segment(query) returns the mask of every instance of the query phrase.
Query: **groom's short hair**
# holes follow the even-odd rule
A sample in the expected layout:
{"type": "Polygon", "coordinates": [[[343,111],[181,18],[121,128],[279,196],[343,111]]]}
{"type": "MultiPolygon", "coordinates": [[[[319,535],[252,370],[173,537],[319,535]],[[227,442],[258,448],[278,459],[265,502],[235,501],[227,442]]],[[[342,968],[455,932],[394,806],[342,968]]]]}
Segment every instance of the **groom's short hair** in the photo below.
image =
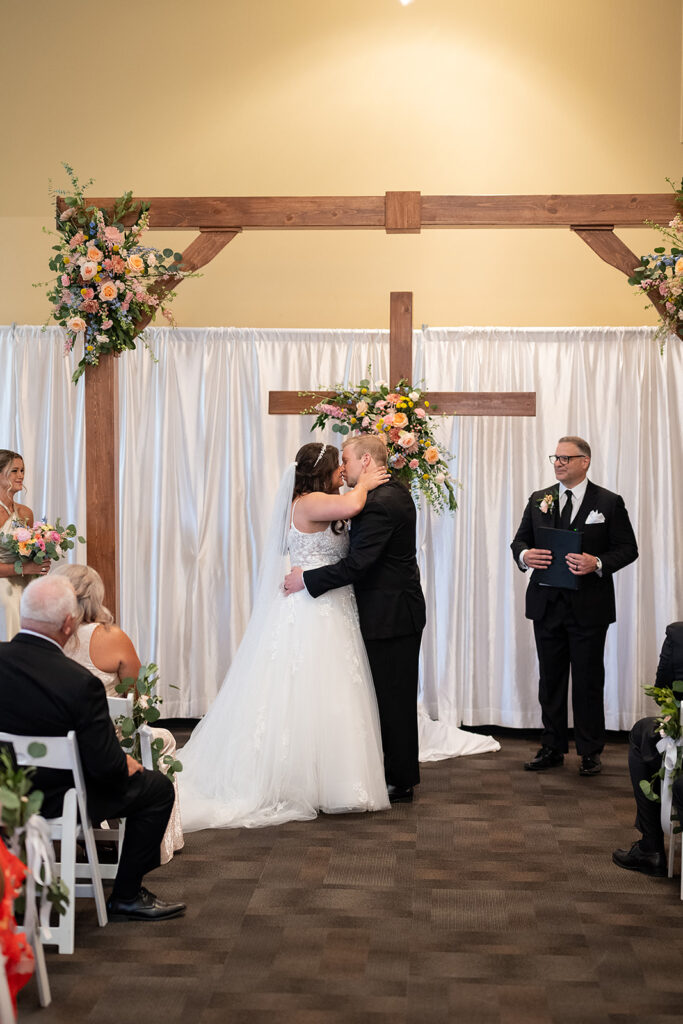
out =
{"type": "Polygon", "coordinates": [[[387,466],[387,447],[385,442],[381,437],[371,434],[361,434],[350,438],[344,442],[343,449],[351,449],[356,457],[362,457],[363,454],[368,453],[376,464],[382,466],[387,466]]]}

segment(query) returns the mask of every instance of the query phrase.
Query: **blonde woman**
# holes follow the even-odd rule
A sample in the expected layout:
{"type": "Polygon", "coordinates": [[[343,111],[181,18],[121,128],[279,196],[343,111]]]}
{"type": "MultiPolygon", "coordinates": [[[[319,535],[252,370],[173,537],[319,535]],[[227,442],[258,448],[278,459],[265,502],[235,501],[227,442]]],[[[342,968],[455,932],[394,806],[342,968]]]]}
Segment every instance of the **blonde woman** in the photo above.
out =
{"type": "MultiPolygon", "coordinates": [[[[119,696],[115,688],[120,681],[126,678],[137,678],[141,663],[130,637],[114,623],[112,614],[104,605],[104,585],[97,571],[89,566],[61,564],[52,571],[56,574],[66,576],[74,588],[78,602],[80,618],[76,620],[74,631],[64,648],[64,653],[85,667],[102,682],[108,696],[119,696]]],[[[184,844],[178,805],[177,783],[174,778],[176,800],[162,844],[161,864],[169,862],[174,852],[182,848],[184,844]]],[[[153,738],[162,738],[163,744],[160,756],[160,767],[163,772],[163,759],[165,755],[176,755],[176,742],[171,732],[165,729],[152,728],[153,738]]]]}
{"type": "MultiPolygon", "coordinates": [[[[20,599],[24,587],[34,575],[45,575],[49,570],[50,564],[48,560],[40,565],[31,561],[22,563],[22,574],[17,574],[14,567],[15,555],[0,548],[0,639],[10,640],[20,629],[20,599]]],[[[24,489],[24,478],[25,470],[23,458],[20,454],[11,450],[0,449],[0,532],[6,532],[14,525],[26,525],[32,528],[34,521],[33,511],[27,506],[16,501],[16,495],[24,489]]]]}

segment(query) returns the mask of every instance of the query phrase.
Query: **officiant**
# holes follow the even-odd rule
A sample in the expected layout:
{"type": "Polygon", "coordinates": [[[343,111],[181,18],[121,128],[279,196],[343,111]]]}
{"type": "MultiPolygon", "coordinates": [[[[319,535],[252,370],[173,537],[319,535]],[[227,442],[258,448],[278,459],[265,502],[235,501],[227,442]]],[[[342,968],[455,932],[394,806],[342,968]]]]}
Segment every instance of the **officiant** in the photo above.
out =
{"type": "Polygon", "coordinates": [[[622,497],[586,479],[591,460],[590,444],[578,436],[564,436],[559,441],[554,455],[549,456],[558,483],[531,494],[511,547],[515,561],[520,569],[531,574],[526,594],[526,617],[533,620],[539,668],[539,695],[543,727],[541,746],[535,757],[524,765],[525,770],[540,771],[561,766],[568,751],[568,687],[571,668],[574,735],[581,776],[592,776],[601,773],[601,753],[605,742],[604,689],[604,649],[608,625],[616,620],[613,574],[638,558],[637,542],[622,497]],[[547,529],[573,532],[581,537],[556,537],[570,541],[567,555],[554,555],[549,545],[554,539],[547,529]],[[564,567],[553,564],[553,559],[564,558],[567,578],[552,586],[544,580],[545,571],[564,567]]]}

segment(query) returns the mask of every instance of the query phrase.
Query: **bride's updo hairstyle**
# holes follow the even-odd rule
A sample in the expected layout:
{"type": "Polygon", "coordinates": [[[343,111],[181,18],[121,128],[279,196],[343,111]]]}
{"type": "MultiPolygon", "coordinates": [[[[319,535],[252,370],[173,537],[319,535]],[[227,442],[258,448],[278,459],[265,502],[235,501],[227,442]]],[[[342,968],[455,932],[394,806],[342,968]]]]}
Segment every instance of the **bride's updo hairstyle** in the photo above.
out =
{"type": "Polygon", "coordinates": [[[324,445],[319,442],[313,442],[304,445],[296,454],[296,470],[293,494],[293,498],[312,492],[336,493],[333,484],[333,477],[339,466],[339,453],[335,445],[324,445]]]}
{"type": "Polygon", "coordinates": [[[61,563],[51,571],[50,576],[60,575],[67,578],[74,588],[78,604],[78,613],[75,618],[74,627],[74,634],[81,624],[96,623],[108,626],[114,621],[111,612],[104,606],[104,584],[99,574],[94,568],[82,565],[61,563]]]}
{"type": "MultiPolygon", "coordinates": [[[[313,492],[337,493],[333,483],[333,477],[339,466],[339,453],[336,446],[317,442],[312,442],[305,445],[298,451],[295,459],[296,465],[293,499],[305,494],[313,492]]],[[[338,521],[332,524],[333,533],[339,533],[344,529],[343,521],[338,521]]]]}

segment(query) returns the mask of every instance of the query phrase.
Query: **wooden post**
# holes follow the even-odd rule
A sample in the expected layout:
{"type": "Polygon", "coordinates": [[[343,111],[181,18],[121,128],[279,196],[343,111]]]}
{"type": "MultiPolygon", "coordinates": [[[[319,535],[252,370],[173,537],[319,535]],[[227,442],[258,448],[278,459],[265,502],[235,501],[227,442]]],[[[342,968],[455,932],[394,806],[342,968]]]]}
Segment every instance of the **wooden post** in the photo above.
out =
{"type": "Polygon", "coordinates": [[[86,538],[88,564],[97,570],[103,579],[105,591],[105,603],[119,622],[119,562],[117,545],[118,535],[118,504],[119,482],[118,468],[119,448],[118,360],[112,354],[101,355],[98,366],[88,366],[85,373],[86,462],[87,498],[86,538]]]}
{"type": "Polygon", "coordinates": [[[413,292],[390,292],[390,359],[389,384],[392,388],[397,385],[400,380],[404,378],[412,383],[412,308],[413,292]]]}

